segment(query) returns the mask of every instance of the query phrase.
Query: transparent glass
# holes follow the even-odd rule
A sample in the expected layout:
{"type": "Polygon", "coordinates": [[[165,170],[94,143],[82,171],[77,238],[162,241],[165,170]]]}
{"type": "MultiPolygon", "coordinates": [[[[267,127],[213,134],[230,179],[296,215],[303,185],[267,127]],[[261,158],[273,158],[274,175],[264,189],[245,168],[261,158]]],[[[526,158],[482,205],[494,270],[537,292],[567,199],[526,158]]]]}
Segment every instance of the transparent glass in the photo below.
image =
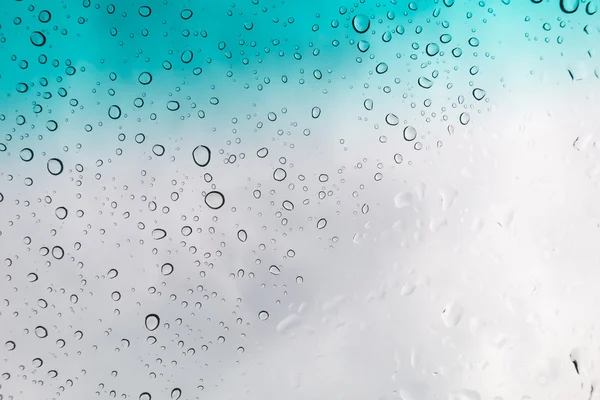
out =
{"type": "Polygon", "coordinates": [[[402,399],[494,400],[573,399],[597,400],[599,341],[596,332],[600,287],[600,167],[597,142],[599,121],[599,0],[357,0],[353,1],[277,0],[141,0],[3,1],[0,7],[0,359],[0,400],[41,399],[402,399]]]}

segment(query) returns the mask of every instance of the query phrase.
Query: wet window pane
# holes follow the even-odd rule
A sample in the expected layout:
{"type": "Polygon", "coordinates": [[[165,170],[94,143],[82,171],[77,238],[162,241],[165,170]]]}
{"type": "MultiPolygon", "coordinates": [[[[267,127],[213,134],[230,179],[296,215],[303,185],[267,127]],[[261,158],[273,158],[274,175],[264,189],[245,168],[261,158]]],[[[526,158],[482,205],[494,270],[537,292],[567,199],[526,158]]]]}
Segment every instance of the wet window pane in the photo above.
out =
{"type": "Polygon", "coordinates": [[[357,0],[353,2],[256,0],[230,1],[4,1],[0,10],[0,290],[0,400],[39,399],[440,399],[457,400],[598,399],[597,343],[600,218],[600,155],[597,147],[600,31],[599,0],[357,0]]]}

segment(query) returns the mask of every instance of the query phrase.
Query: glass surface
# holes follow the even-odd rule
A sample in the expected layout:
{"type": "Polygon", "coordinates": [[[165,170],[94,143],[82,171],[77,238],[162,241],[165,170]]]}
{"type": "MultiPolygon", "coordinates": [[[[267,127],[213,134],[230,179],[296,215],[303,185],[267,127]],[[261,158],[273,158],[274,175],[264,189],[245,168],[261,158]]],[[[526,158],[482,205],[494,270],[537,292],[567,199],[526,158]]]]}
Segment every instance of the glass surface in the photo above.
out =
{"type": "Polygon", "coordinates": [[[600,39],[599,0],[361,0],[351,1],[281,0],[1,1],[0,11],[0,399],[282,399],[471,400],[598,399],[600,275],[599,61],[600,39]]]}

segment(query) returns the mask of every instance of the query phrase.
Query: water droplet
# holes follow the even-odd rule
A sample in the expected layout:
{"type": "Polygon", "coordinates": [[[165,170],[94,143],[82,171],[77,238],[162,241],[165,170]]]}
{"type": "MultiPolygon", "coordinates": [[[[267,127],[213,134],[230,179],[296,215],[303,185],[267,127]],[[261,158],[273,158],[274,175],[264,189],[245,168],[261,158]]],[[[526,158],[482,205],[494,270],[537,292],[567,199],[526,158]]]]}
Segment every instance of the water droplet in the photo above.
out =
{"type": "Polygon", "coordinates": [[[449,34],[442,34],[440,37],[440,42],[444,44],[446,44],[448,43],[452,40],[452,36],[449,34]]]}
{"type": "Polygon", "coordinates": [[[211,159],[211,151],[208,147],[203,145],[198,145],[200,146],[195,147],[192,153],[193,159],[196,164],[201,167],[206,167],[209,163],[211,159]]]}
{"type": "Polygon", "coordinates": [[[479,101],[483,99],[484,98],[486,94],[485,90],[484,90],[480,88],[475,88],[472,93],[474,98],[479,101]]]}
{"type": "Polygon", "coordinates": [[[157,329],[160,323],[160,319],[158,315],[154,314],[148,314],[145,318],[145,326],[149,331],[153,331],[157,329]]]}
{"type": "Polygon", "coordinates": [[[423,88],[428,89],[432,87],[433,86],[433,82],[429,79],[426,77],[420,77],[418,80],[418,84],[423,88]]]}
{"type": "Polygon", "coordinates": [[[589,15],[593,15],[597,13],[598,11],[598,5],[596,1],[589,1],[586,6],[586,13],[589,15]]]}
{"type": "Polygon", "coordinates": [[[172,390],[171,395],[171,399],[174,400],[179,400],[180,396],[181,398],[182,393],[181,389],[177,388],[176,388],[172,390]]]}
{"type": "Polygon", "coordinates": [[[388,65],[384,62],[380,62],[376,67],[376,72],[379,74],[384,74],[388,69],[388,65]]]}
{"type": "Polygon", "coordinates": [[[50,21],[51,19],[51,13],[47,10],[42,10],[38,15],[38,20],[43,23],[46,23],[50,21]]]}
{"type": "Polygon", "coordinates": [[[364,40],[360,40],[357,44],[357,48],[360,49],[358,50],[364,53],[365,52],[370,48],[370,44],[368,41],[364,40]]]}
{"type": "Polygon", "coordinates": [[[262,321],[266,321],[269,317],[269,313],[267,311],[263,310],[258,313],[258,318],[262,321]]]}
{"type": "Polygon", "coordinates": [[[318,107],[316,106],[312,108],[311,114],[314,119],[318,119],[321,114],[321,109],[318,107]]]}
{"type": "Polygon", "coordinates": [[[442,312],[441,316],[444,323],[447,327],[452,327],[457,326],[461,319],[462,319],[463,311],[462,307],[461,307],[455,303],[451,303],[446,306],[442,312]]]}
{"type": "Polygon", "coordinates": [[[263,147],[256,151],[258,152],[256,153],[259,158],[265,158],[268,154],[268,149],[265,147],[263,147]]]}
{"type": "Polygon", "coordinates": [[[30,34],[30,40],[33,45],[39,47],[44,46],[46,42],[46,38],[44,34],[38,31],[35,31],[30,34]]]}
{"type": "Polygon", "coordinates": [[[464,112],[460,114],[459,119],[459,120],[462,125],[466,125],[468,124],[470,120],[470,116],[468,113],[464,112]]]}
{"type": "Polygon", "coordinates": [[[388,113],[385,118],[385,120],[390,126],[394,126],[398,125],[399,121],[399,119],[396,115],[392,113],[388,113]]]}
{"type": "Polygon", "coordinates": [[[274,170],[273,174],[273,178],[277,181],[282,181],[287,177],[287,173],[284,169],[280,168],[278,168],[274,170]]]}
{"type": "Polygon", "coordinates": [[[371,110],[373,109],[374,104],[372,99],[368,98],[366,100],[365,98],[364,105],[365,109],[370,111],[371,110]]]}
{"type": "Polygon", "coordinates": [[[11,341],[7,341],[5,344],[5,348],[9,351],[13,351],[16,347],[16,346],[15,342],[11,341]]]}
{"type": "Polygon", "coordinates": [[[569,14],[573,13],[577,10],[579,6],[580,0],[560,0],[560,9],[565,13],[569,14]]]}
{"type": "Polygon", "coordinates": [[[271,265],[269,269],[269,272],[273,275],[279,275],[281,272],[280,268],[274,265],[271,265]]]}
{"type": "Polygon", "coordinates": [[[34,331],[36,336],[39,338],[46,338],[48,335],[48,333],[45,327],[41,326],[37,326],[34,331]]]}
{"type": "Polygon", "coordinates": [[[169,111],[177,111],[180,107],[180,105],[178,101],[168,101],[166,106],[169,111]]]}
{"type": "Polygon", "coordinates": [[[160,240],[166,237],[167,235],[166,231],[162,229],[154,229],[152,232],[152,236],[154,240],[160,240]]]}
{"type": "Polygon", "coordinates": [[[139,15],[145,18],[150,16],[152,11],[150,7],[146,6],[140,6],[138,10],[139,15]]]}
{"type": "Polygon", "coordinates": [[[183,20],[187,20],[191,18],[193,15],[193,11],[189,9],[185,9],[181,11],[180,15],[183,20]]]}
{"type": "Polygon", "coordinates": [[[118,271],[115,269],[110,269],[107,274],[107,276],[109,279],[113,279],[117,277],[118,275],[118,271]]]}
{"type": "Polygon", "coordinates": [[[62,206],[57,208],[56,207],[55,214],[58,219],[63,220],[67,217],[68,213],[68,210],[64,207],[63,208],[62,206]]]}
{"type": "Polygon", "coordinates": [[[370,26],[370,22],[369,17],[363,14],[357,14],[357,15],[353,17],[352,23],[353,27],[357,33],[364,33],[368,30],[370,26]]]}
{"type": "Polygon", "coordinates": [[[108,115],[110,118],[115,120],[121,117],[121,110],[119,106],[115,105],[111,105],[109,108],[108,113],[108,115]]]}
{"type": "Polygon", "coordinates": [[[434,43],[429,43],[426,47],[426,54],[430,56],[434,56],[438,54],[440,49],[438,44],[434,43]]]}
{"type": "Polygon", "coordinates": [[[240,241],[242,242],[246,242],[248,236],[246,231],[242,229],[237,232],[237,236],[240,241]]]}
{"type": "Polygon", "coordinates": [[[22,93],[24,93],[28,91],[28,85],[25,83],[21,82],[16,85],[16,88],[17,92],[22,93]]]}
{"type": "Polygon", "coordinates": [[[416,129],[412,126],[407,126],[404,128],[403,135],[405,140],[408,141],[412,141],[417,137],[417,133],[416,129]]]}
{"type": "Polygon", "coordinates": [[[155,144],[152,148],[152,152],[157,156],[161,156],[164,155],[165,151],[165,147],[159,144],[155,144]]]}
{"type": "Polygon", "coordinates": [[[31,161],[34,157],[34,152],[29,148],[23,148],[20,153],[20,157],[23,161],[27,162],[31,161]]]}
{"type": "Polygon", "coordinates": [[[382,41],[386,43],[391,41],[392,37],[392,35],[391,31],[387,30],[389,31],[385,31],[382,35],[382,41]]]}
{"type": "Polygon", "coordinates": [[[171,275],[173,273],[174,269],[173,265],[170,263],[166,263],[161,266],[161,274],[165,276],[171,275]]]}
{"type": "Polygon", "coordinates": [[[152,75],[148,72],[142,72],[138,77],[138,82],[143,85],[147,85],[151,83],[152,81],[152,75]]]}
{"type": "Polygon", "coordinates": [[[54,246],[52,249],[52,255],[55,259],[59,260],[63,258],[64,256],[64,251],[62,247],[60,246],[54,246]]]}
{"type": "Polygon", "coordinates": [[[208,207],[212,209],[217,209],[221,208],[224,204],[225,202],[225,198],[223,194],[221,192],[217,191],[212,191],[208,193],[207,193],[205,197],[205,202],[208,207]]]}
{"type": "Polygon", "coordinates": [[[399,192],[394,198],[394,204],[396,208],[402,208],[407,207],[411,205],[413,201],[413,196],[411,193],[407,192],[399,192]]]}
{"type": "Polygon", "coordinates": [[[56,158],[52,158],[48,160],[47,165],[47,169],[49,173],[55,176],[60,175],[63,171],[63,165],[62,161],[56,158]]]}
{"type": "Polygon", "coordinates": [[[327,224],[327,220],[324,218],[322,218],[317,221],[317,229],[323,229],[325,228],[327,224]]]}

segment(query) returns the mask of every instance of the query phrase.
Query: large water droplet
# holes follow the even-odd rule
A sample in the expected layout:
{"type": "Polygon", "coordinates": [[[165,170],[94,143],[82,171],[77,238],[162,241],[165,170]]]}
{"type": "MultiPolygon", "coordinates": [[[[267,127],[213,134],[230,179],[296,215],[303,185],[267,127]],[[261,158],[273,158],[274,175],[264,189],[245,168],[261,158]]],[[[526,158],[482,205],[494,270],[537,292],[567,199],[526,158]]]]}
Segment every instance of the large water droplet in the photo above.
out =
{"type": "Polygon", "coordinates": [[[394,126],[398,125],[399,121],[399,119],[396,115],[392,113],[388,113],[385,118],[385,120],[389,125],[394,126]]]}
{"type": "Polygon", "coordinates": [[[48,333],[45,327],[41,326],[37,326],[34,331],[36,336],[39,338],[46,338],[48,334],[48,333]]]}
{"type": "Polygon", "coordinates": [[[353,17],[352,23],[353,27],[357,33],[364,33],[368,30],[370,26],[370,22],[369,17],[364,14],[357,14],[357,15],[353,17]]]}
{"type": "Polygon", "coordinates": [[[173,265],[170,263],[166,263],[161,266],[161,274],[165,276],[171,275],[173,273],[174,269],[173,265]]]}
{"type": "Polygon", "coordinates": [[[154,314],[148,314],[145,318],[145,326],[149,331],[153,331],[157,329],[160,323],[160,319],[158,315],[154,314]]]}
{"type": "Polygon", "coordinates": [[[181,389],[177,388],[176,388],[172,390],[171,395],[171,399],[174,400],[179,400],[180,396],[181,398],[182,393],[181,389]]]}
{"type": "Polygon", "coordinates": [[[475,88],[472,93],[474,98],[479,101],[483,99],[485,97],[486,93],[487,92],[483,89],[479,88],[475,88]]]}
{"type": "Polygon", "coordinates": [[[418,80],[418,84],[423,88],[428,89],[432,87],[433,86],[433,82],[429,79],[426,77],[420,77],[418,80]]]}
{"type": "Polygon", "coordinates": [[[29,148],[23,148],[20,153],[20,157],[23,161],[27,162],[31,161],[34,157],[34,151],[29,148]]]}
{"type": "Polygon", "coordinates": [[[318,119],[321,114],[321,109],[318,107],[316,106],[312,108],[311,114],[314,119],[318,119]]]}
{"type": "Polygon", "coordinates": [[[109,108],[108,113],[109,117],[116,120],[116,119],[120,118],[121,114],[121,110],[119,106],[117,105],[111,105],[109,108]]]}
{"type": "Polygon", "coordinates": [[[206,167],[209,163],[211,159],[211,152],[210,150],[207,146],[201,145],[198,146],[193,149],[192,153],[193,159],[196,164],[197,165],[201,167],[206,167]]]}
{"type": "Polygon", "coordinates": [[[166,237],[167,235],[166,231],[162,229],[157,229],[159,228],[152,230],[152,236],[154,240],[160,240],[166,237]]]}
{"type": "Polygon", "coordinates": [[[440,49],[438,44],[434,43],[429,43],[426,47],[426,51],[427,55],[432,56],[434,56],[438,54],[440,49]]]}
{"type": "Polygon", "coordinates": [[[39,47],[44,46],[46,42],[46,38],[44,34],[38,31],[35,31],[30,34],[30,40],[33,45],[37,47],[39,47]]]}
{"type": "Polygon", "coordinates": [[[580,0],[560,0],[560,9],[565,13],[569,14],[573,13],[577,10],[579,6],[580,0]]]}
{"type": "Polygon", "coordinates": [[[466,125],[468,124],[470,120],[470,116],[468,113],[464,112],[460,114],[459,119],[459,120],[462,125],[466,125]]]}
{"type": "Polygon", "coordinates": [[[273,178],[277,181],[282,181],[286,178],[287,174],[287,172],[283,169],[281,168],[277,168],[273,173],[273,178]]]}
{"type": "Polygon", "coordinates": [[[263,310],[264,311],[260,311],[258,315],[258,318],[263,321],[267,320],[269,317],[269,313],[267,311],[263,310]]]}
{"type": "Polygon", "coordinates": [[[323,229],[325,228],[327,224],[327,220],[324,218],[322,218],[317,221],[317,229],[323,229]]]}
{"type": "Polygon", "coordinates": [[[63,165],[62,161],[56,158],[52,158],[48,160],[47,165],[47,169],[49,173],[55,176],[60,175],[63,171],[63,165]]]}
{"type": "Polygon", "coordinates": [[[412,126],[407,126],[404,128],[403,135],[405,140],[408,141],[412,141],[416,138],[417,134],[417,133],[416,129],[412,126]]]}
{"type": "Polygon", "coordinates": [[[225,202],[225,198],[223,194],[221,192],[217,191],[212,191],[208,193],[207,193],[205,197],[205,202],[208,207],[212,209],[217,209],[221,208],[224,204],[225,202]]]}
{"type": "Polygon", "coordinates": [[[380,62],[376,67],[376,72],[379,74],[384,74],[388,69],[388,65],[384,62],[380,62]]]}

